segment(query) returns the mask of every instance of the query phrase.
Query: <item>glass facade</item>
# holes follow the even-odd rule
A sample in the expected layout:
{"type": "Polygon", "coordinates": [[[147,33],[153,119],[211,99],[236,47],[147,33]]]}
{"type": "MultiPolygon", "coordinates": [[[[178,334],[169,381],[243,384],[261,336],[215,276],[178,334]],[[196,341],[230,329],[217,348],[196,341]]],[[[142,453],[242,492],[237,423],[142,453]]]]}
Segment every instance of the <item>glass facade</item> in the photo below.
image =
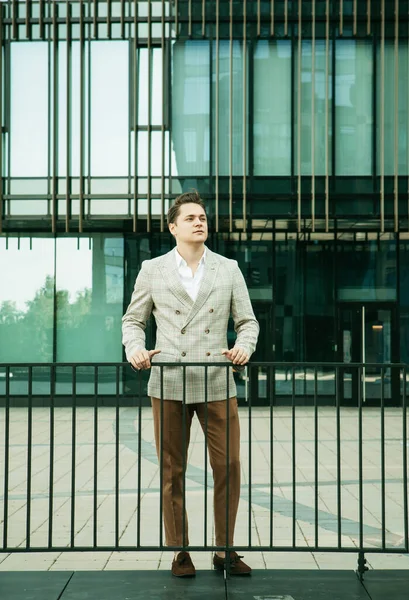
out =
{"type": "MultiPolygon", "coordinates": [[[[255,360],[325,362],[361,360],[365,349],[361,337],[366,331],[367,357],[407,363],[409,332],[409,87],[408,0],[390,2],[382,0],[234,1],[120,1],[55,0],[39,2],[1,2],[0,142],[0,363],[20,362],[45,363],[97,362],[101,364],[123,360],[119,325],[142,260],[160,255],[172,248],[165,217],[170,202],[181,192],[197,188],[207,204],[210,228],[209,247],[240,262],[262,330],[255,360]]],[[[317,391],[326,398],[335,395],[335,380],[323,365],[317,391]]],[[[312,384],[305,373],[296,380],[296,394],[311,394],[312,384]]],[[[293,387],[286,369],[278,383],[278,395],[289,395],[293,387]]],[[[70,374],[61,366],[57,393],[69,393],[70,374]]],[[[269,394],[260,375],[257,393],[262,402],[269,394]]],[[[100,381],[106,393],[113,393],[109,374],[100,381]]],[[[148,325],[148,344],[155,342],[153,324],[148,325]]],[[[125,389],[132,390],[131,375],[124,375],[125,389]]],[[[81,391],[92,394],[84,375],[81,391]]]]}

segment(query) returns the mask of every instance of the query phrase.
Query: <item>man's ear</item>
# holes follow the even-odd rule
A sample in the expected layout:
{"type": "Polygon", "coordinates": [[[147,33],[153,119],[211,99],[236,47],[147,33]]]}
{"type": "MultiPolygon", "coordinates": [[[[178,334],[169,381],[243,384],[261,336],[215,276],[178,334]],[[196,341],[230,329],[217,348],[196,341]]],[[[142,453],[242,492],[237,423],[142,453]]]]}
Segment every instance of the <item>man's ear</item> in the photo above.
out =
{"type": "Polygon", "coordinates": [[[175,230],[175,225],[174,223],[170,223],[169,226],[169,230],[172,236],[173,235],[175,238],[174,228],[175,230]]]}

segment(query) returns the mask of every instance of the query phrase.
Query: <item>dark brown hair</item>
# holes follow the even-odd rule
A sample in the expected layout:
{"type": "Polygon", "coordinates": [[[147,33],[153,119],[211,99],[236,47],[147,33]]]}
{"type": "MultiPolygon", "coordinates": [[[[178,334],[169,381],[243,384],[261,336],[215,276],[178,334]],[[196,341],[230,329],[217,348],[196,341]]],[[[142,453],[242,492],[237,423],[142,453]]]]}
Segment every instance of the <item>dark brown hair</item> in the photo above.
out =
{"type": "Polygon", "coordinates": [[[197,204],[205,210],[204,204],[197,190],[192,190],[194,191],[184,193],[178,196],[175,201],[173,205],[169,209],[167,215],[167,224],[175,223],[179,215],[181,206],[188,203],[192,203],[197,204]]]}

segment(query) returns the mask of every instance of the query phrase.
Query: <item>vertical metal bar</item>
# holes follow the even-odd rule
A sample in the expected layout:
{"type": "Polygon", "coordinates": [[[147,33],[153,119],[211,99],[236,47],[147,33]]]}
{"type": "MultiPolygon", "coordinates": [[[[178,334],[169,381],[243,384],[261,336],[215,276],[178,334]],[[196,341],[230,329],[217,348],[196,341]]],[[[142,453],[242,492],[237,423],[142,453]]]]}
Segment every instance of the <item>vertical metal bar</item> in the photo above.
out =
{"type": "Polygon", "coordinates": [[[165,181],[165,120],[166,108],[165,104],[166,100],[166,92],[165,90],[166,82],[165,39],[165,22],[164,18],[165,8],[165,2],[162,0],[161,36],[162,68],[162,107],[161,130],[161,203],[160,226],[160,231],[163,232],[165,225],[164,221],[165,205],[164,191],[165,181]]]}
{"type": "Polygon", "coordinates": [[[257,0],[257,36],[259,37],[261,34],[261,0],[257,0]]]}
{"type": "Polygon", "coordinates": [[[363,389],[362,387],[363,400],[364,404],[366,401],[366,365],[365,367],[366,361],[366,349],[365,326],[365,321],[366,317],[365,310],[365,305],[362,308],[362,361],[363,365],[362,372],[362,383],[363,389]]]}
{"type": "Polygon", "coordinates": [[[248,449],[249,473],[248,496],[249,511],[248,514],[248,543],[250,549],[252,545],[252,476],[252,442],[251,444],[252,436],[252,395],[251,391],[253,388],[253,375],[254,369],[252,366],[248,366],[248,371],[249,385],[250,393],[248,397],[248,429],[249,445],[248,449]]]}
{"type": "Polygon", "coordinates": [[[31,488],[32,480],[31,482],[32,472],[32,438],[33,422],[32,407],[33,369],[31,365],[28,368],[28,416],[27,439],[27,494],[26,517],[26,548],[29,549],[31,544],[30,540],[31,526],[31,488]]]}
{"type": "MultiPolygon", "coordinates": [[[[84,18],[84,7],[83,0],[80,0],[80,21],[79,25],[80,49],[80,131],[79,174],[79,232],[83,233],[84,205],[84,177],[85,139],[85,70],[84,66],[85,58],[84,18]]],[[[89,55],[91,52],[91,44],[89,47],[89,55]]],[[[90,140],[88,140],[88,144],[90,147],[90,140]]]]}
{"type": "Polygon", "coordinates": [[[287,36],[288,36],[288,0],[284,0],[284,35],[287,36]]]}
{"type": "Polygon", "coordinates": [[[72,368],[72,435],[71,442],[72,446],[71,455],[71,507],[70,534],[70,546],[74,548],[75,542],[75,507],[76,491],[75,487],[76,477],[75,478],[76,470],[76,392],[76,367],[75,364],[72,368]]]}
{"type": "Polygon", "coordinates": [[[15,41],[18,37],[18,26],[17,22],[18,14],[18,7],[19,3],[18,0],[13,0],[12,22],[12,36],[15,41]]]}
{"type": "Polygon", "coordinates": [[[243,203],[243,231],[247,231],[247,195],[246,191],[247,185],[247,177],[246,179],[247,171],[247,34],[247,0],[243,0],[243,87],[243,162],[243,179],[242,183],[243,203]]]}
{"type": "Polygon", "coordinates": [[[298,0],[298,54],[297,77],[297,88],[298,93],[297,102],[297,231],[301,232],[301,75],[302,67],[301,63],[302,59],[302,0],[298,0]]]}
{"type": "Polygon", "coordinates": [[[353,35],[356,36],[357,34],[357,0],[353,0],[353,35]]]}
{"type": "Polygon", "coordinates": [[[72,64],[71,59],[72,48],[71,29],[71,2],[67,0],[66,7],[66,28],[67,32],[66,51],[66,104],[67,108],[66,125],[66,205],[65,230],[68,234],[71,212],[71,89],[72,85],[71,68],[72,64]]]}
{"type": "Polygon", "coordinates": [[[363,550],[363,432],[362,419],[363,415],[362,408],[362,394],[361,392],[362,388],[361,384],[362,378],[362,367],[359,365],[358,370],[358,440],[359,484],[359,549],[363,550]]]}
{"type": "Polygon", "coordinates": [[[275,367],[269,367],[270,385],[270,546],[272,549],[274,540],[273,531],[274,500],[274,414],[273,407],[275,399],[275,367]]]}
{"type": "MultiPolygon", "coordinates": [[[[141,544],[141,486],[142,454],[142,371],[139,371],[138,375],[139,379],[138,409],[138,456],[137,479],[137,547],[139,548],[141,544]]],[[[161,414],[161,419],[163,416],[161,414]]]]}
{"type": "Polygon", "coordinates": [[[229,0],[229,79],[229,232],[233,232],[233,0],[229,0]]]}
{"type": "Polygon", "coordinates": [[[385,212],[384,214],[385,190],[385,96],[384,92],[385,84],[385,0],[381,0],[381,72],[380,95],[381,120],[380,129],[381,138],[380,143],[380,202],[381,232],[384,232],[384,220],[385,212]]]}
{"type": "Polygon", "coordinates": [[[406,389],[407,383],[407,372],[406,367],[403,367],[403,395],[402,406],[403,428],[402,432],[403,444],[403,496],[404,522],[404,539],[405,553],[409,552],[409,530],[408,519],[409,521],[408,512],[408,444],[407,427],[407,393],[406,389]]]}
{"type": "MultiPolygon", "coordinates": [[[[178,18],[178,0],[175,0],[175,31],[176,39],[177,39],[179,34],[178,29],[179,25],[178,18]]],[[[139,0],[135,0],[135,4],[137,1],[139,0]]]]}
{"type": "Polygon", "coordinates": [[[341,37],[343,34],[343,0],[340,0],[340,4],[339,23],[339,33],[341,37]]]}
{"type": "Polygon", "coordinates": [[[98,366],[94,366],[94,417],[93,419],[94,423],[93,442],[94,446],[93,451],[94,451],[93,472],[93,547],[97,548],[98,513],[98,366]]]}
{"type": "Polygon", "coordinates": [[[163,366],[160,366],[160,438],[159,442],[160,450],[159,462],[160,472],[160,495],[159,518],[160,522],[159,529],[159,543],[162,548],[163,546],[163,463],[163,436],[164,414],[164,387],[163,370],[163,366]]]}
{"type": "Polygon", "coordinates": [[[125,39],[125,0],[120,0],[121,4],[120,21],[120,35],[121,39],[125,39]]]}
{"type": "Polygon", "coordinates": [[[3,172],[3,103],[3,62],[5,55],[3,51],[3,4],[0,4],[0,235],[3,231],[3,222],[4,200],[4,192],[3,185],[4,187],[3,172]]]}
{"type": "Polygon", "coordinates": [[[119,407],[120,386],[119,367],[117,364],[115,367],[115,545],[117,549],[119,545],[119,497],[120,475],[119,455],[120,455],[119,443],[120,431],[119,422],[120,418],[119,407]]]}
{"type": "Polygon", "coordinates": [[[58,171],[58,84],[59,80],[58,73],[58,25],[57,21],[58,17],[58,3],[54,1],[53,6],[53,82],[53,150],[52,173],[52,233],[56,233],[57,219],[57,205],[58,179],[57,175],[58,171]]]}
{"type": "Polygon", "coordinates": [[[182,436],[183,470],[183,485],[182,528],[182,544],[184,550],[187,546],[186,539],[186,468],[187,456],[186,423],[186,366],[183,365],[183,387],[182,410],[182,436]]]}
{"type": "Polygon", "coordinates": [[[8,548],[8,506],[9,484],[9,473],[10,451],[10,367],[6,365],[5,374],[6,379],[5,384],[5,440],[4,463],[4,475],[3,506],[3,550],[8,548]]]}
{"type": "Polygon", "coordinates": [[[316,0],[312,0],[312,39],[311,46],[312,66],[311,79],[312,77],[311,92],[311,206],[312,220],[311,225],[313,233],[315,230],[315,58],[316,36],[316,0]]]}
{"type": "MultiPolygon", "coordinates": [[[[219,91],[220,69],[220,36],[220,0],[216,0],[216,51],[215,55],[216,67],[215,101],[215,120],[214,124],[215,132],[215,232],[218,233],[219,229],[219,91]]],[[[408,157],[409,155],[409,147],[408,149],[408,157]]],[[[408,185],[408,191],[409,189],[409,183],[408,185]]]]}
{"type": "Polygon", "coordinates": [[[371,33],[371,0],[367,0],[367,35],[369,36],[371,33]]]}
{"type": "Polygon", "coordinates": [[[25,9],[26,13],[25,17],[26,37],[28,39],[30,39],[31,35],[30,16],[31,18],[31,0],[26,0],[26,5],[25,9]]]}
{"type": "Polygon", "coordinates": [[[381,367],[381,527],[382,527],[381,531],[382,549],[385,550],[386,507],[386,500],[385,493],[386,495],[385,474],[385,409],[384,394],[385,374],[384,367],[381,367]]]}
{"type": "Polygon", "coordinates": [[[93,0],[93,36],[96,40],[98,37],[98,21],[97,23],[98,15],[98,0],[93,0]]]}
{"type": "Polygon", "coordinates": [[[139,87],[138,83],[139,73],[138,37],[138,4],[137,0],[134,0],[134,29],[133,52],[133,62],[134,66],[133,77],[133,112],[134,134],[134,186],[133,209],[133,232],[137,232],[138,210],[138,97],[139,87]]]}
{"type": "Polygon", "coordinates": [[[53,526],[53,507],[54,485],[54,426],[55,416],[54,412],[55,404],[56,370],[54,363],[50,368],[50,398],[49,425],[50,447],[49,472],[49,491],[48,514],[48,548],[52,548],[53,526]]]}
{"type": "Polygon", "coordinates": [[[42,41],[44,38],[44,0],[39,0],[39,36],[42,41]]]}
{"type": "MultiPolygon", "coordinates": [[[[230,418],[229,384],[230,366],[225,366],[226,378],[226,443],[226,512],[226,565],[230,564],[230,562],[227,558],[229,555],[230,542],[229,537],[229,530],[230,522],[229,518],[230,502],[230,475],[229,471],[230,457],[230,429],[229,416],[230,418]]],[[[249,485],[251,485],[251,477],[250,479],[249,485]]]]}
{"type": "Polygon", "coordinates": [[[329,0],[326,0],[325,35],[325,111],[325,232],[329,232],[329,46],[330,24],[330,9],[329,0]]]}
{"type": "Polygon", "coordinates": [[[208,368],[205,364],[205,378],[204,382],[205,384],[205,417],[204,446],[204,547],[207,548],[207,520],[208,502],[207,498],[208,482],[207,449],[208,449],[208,368]]]}
{"type": "Polygon", "coordinates": [[[296,436],[296,425],[295,396],[295,369],[293,365],[292,370],[292,543],[293,549],[296,545],[296,436]]]}
{"type": "Polygon", "coordinates": [[[317,388],[318,384],[317,379],[317,366],[314,366],[314,470],[315,506],[315,514],[314,518],[315,532],[315,547],[318,548],[318,524],[319,518],[318,503],[319,493],[318,484],[319,474],[318,463],[319,453],[318,440],[319,436],[318,425],[318,392],[317,388]]]}
{"type": "Polygon", "coordinates": [[[398,184],[399,162],[399,0],[395,0],[395,30],[394,53],[394,101],[395,99],[394,106],[394,231],[398,233],[399,227],[399,218],[398,195],[399,191],[398,184]]]}
{"type": "Polygon", "coordinates": [[[192,0],[188,0],[188,36],[191,37],[192,33],[192,0]]]}
{"type": "Polygon", "coordinates": [[[147,150],[148,154],[147,159],[148,168],[147,179],[147,231],[151,232],[151,205],[152,201],[151,196],[151,175],[152,159],[151,155],[152,151],[152,142],[151,137],[152,133],[151,129],[152,113],[152,55],[153,51],[151,45],[151,0],[148,0],[148,35],[147,42],[148,64],[148,113],[147,136],[147,142],[148,146],[147,150]]]}
{"type": "Polygon", "coordinates": [[[340,382],[340,375],[339,368],[337,365],[335,373],[336,407],[336,442],[337,450],[336,448],[337,462],[337,536],[338,540],[337,542],[339,550],[341,547],[341,532],[342,534],[341,525],[342,504],[341,491],[341,437],[340,414],[340,403],[339,386],[343,384],[344,372],[342,374],[342,379],[340,382]]]}
{"type": "Polygon", "coordinates": [[[112,32],[111,21],[111,0],[106,0],[107,4],[107,35],[108,39],[111,39],[112,32]]]}
{"type": "Polygon", "coordinates": [[[206,29],[206,19],[205,4],[205,0],[202,0],[202,36],[205,37],[206,29]]]}
{"type": "Polygon", "coordinates": [[[270,35],[273,36],[275,35],[275,7],[274,0],[271,0],[270,5],[270,35]]]}

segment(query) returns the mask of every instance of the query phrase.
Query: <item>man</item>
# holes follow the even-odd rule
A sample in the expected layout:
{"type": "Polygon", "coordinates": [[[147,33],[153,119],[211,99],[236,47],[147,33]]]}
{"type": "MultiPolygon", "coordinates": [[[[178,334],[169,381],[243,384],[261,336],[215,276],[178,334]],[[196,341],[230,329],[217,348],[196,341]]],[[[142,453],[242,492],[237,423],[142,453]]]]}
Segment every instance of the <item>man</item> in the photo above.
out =
{"type": "MultiPolygon", "coordinates": [[[[179,365],[186,362],[246,364],[255,349],[259,327],[254,315],[245,281],[236,261],[225,258],[210,251],[205,245],[208,233],[207,220],[202,200],[197,192],[180,195],[169,210],[167,218],[169,229],[176,241],[176,248],[163,256],[144,262],[136,280],[131,302],[123,319],[123,338],[127,359],[135,369],[149,369],[152,363],[171,362],[179,365]],[[157,330],[156,348],[150,351],[145,348],[145,327],[151,312],[156,320],[157,330]],[[227,351],[227,331],[230,312],[233,317],[237,336],[235,346],[227,351]]],[[[226,368],[208,367],[206,378],[204,367],[185,367],[185,374],[180,366],[159,368],[154,366],[149,379],[148,392],[152,402],[156,448],[163,472],[163,509],[166,545],[179,547],[188,545],[187,516],[183,517],[183,480],[192,418],[195,411],[207,436],[209,456],[214,478],[214,506],[216,546],[233,545],[233,537],[240,493],[240,462],[239,457],[240,435],[235,383],[230,368],[227,382],[226,368]],[[163,457],[161,461],[161,410],[163,418],[162,445],[163,457]],[[226,487],[229,491],[228,503],[228,520],[226,516],[226,487]],[[229,448],[227,453],[227,416],[229,420],[229,448]],[[227,481],[227,454],[229,459],[228,486],[227,481]],[[187,427],[183,433],[183,421],[187,427]]],[[[195,569],[188,552],[175,552],[171,573],[176,576],[194,576],[195,569]]],[[[235,552],[230,552],[230,574],[237,575],[249,574],[251,570],[235,552]]],[[[224,570],[226,558],[224,552],[216,552],[213,558],[214,569],[224,570]]]]}

